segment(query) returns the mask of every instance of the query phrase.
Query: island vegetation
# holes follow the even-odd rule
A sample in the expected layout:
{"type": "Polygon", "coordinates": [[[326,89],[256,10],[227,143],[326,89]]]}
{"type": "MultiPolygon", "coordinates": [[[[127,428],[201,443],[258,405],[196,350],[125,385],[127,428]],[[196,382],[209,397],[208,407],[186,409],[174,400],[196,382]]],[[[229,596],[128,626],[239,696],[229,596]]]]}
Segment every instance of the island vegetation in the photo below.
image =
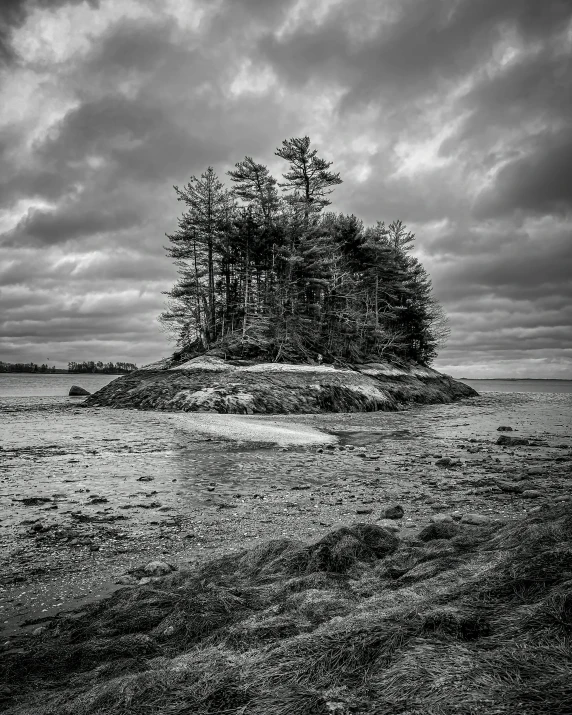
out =
{"type": "Polygon", "coordinates": [[[211,167],[181,188],[173,187],[185,209],[169,239],[168,255],[175,260],[180,277],[168,294],[168,309],[160,316],[164,326],[177,339],[177,356],[183,360],[218,348],[223,356],[257,358],[280,362],[306,362],[323,356],[326,361],[348,363],[380,359],[429,365],[447,331],[443,312],[433,295],[429,275],[411,251],[415,237],[400,220],[367,226],[356,216],[327,211],[333,189],[343,181],[331,168],[332,163],[320,157],[307,136],[285,140],[275,154],[287,163],[281,182],[272,176],[268,167],[247,156],[228,172],[232,188],[225,187],[211,167]]]}

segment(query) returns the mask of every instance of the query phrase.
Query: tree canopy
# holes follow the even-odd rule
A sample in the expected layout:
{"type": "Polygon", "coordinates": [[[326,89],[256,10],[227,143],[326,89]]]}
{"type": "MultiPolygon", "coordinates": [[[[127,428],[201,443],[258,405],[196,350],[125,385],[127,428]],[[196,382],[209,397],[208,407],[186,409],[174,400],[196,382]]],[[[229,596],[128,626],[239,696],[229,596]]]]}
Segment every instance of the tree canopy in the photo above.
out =
{"type": "Polygon", "coordinates": [[[247,156],[228,172],[232,186],[226,188],[211,166],[198,177],[192,176],[184,188],[173,187],[184,208],[175,232],[169,235],[168,254],[177,265],[179,278],[168,294],[168,307],[159,318],[176,339],[180,356],[196,355],[214,349],[229,357],[253,357],[276,361],[316,360],[318,354],[328,361],[355,362],[380,359],[430,363],[447,332],[443,311],[432,295],[430,277],[411,251],[415,236],[399,221],[366,226],[356,216],[326,212],[332,190],[343,180],[330,169],[332,163],[320,157],[307,136],[285,140],[275,153],[287,163],[282,182],[278,182],[264,165],[247,156]]]}

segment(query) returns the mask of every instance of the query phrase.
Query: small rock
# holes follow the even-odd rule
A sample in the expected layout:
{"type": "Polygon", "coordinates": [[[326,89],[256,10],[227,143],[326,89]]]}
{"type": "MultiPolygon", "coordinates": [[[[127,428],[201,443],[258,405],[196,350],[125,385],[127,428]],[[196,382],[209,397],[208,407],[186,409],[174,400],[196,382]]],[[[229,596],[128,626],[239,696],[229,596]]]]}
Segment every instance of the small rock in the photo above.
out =
{"type": "Polygon", "coordinates": [[[120,576],[115,582],[116,584],[121,585],[133,585],[137,583],[137,579],[132,576],[128,574],[127,574],[120,576]]]}
{"type": "Polygon", "coordinates": [[[371,514],[373,511],[373,509],[368,508],[364,508],[362,509],[358,509],[356,510],[356,514],[360,514],[364,515],[371,514]]]}
{"type": "Polygon", "coordinates": [[[502,432],[512,432],[513,430],[514,429],[510,426],[499,426],[497,429],[497,431],[502,432]]]}
{"type": "Polygon", "coordinates": [[[525,438],[514,437],[507,435],[501,435],[497,440],[496,444],[499,445],[509,446],[524,445],[529,445],[529,440],[525,438]]]}
{"type": "Polygon", "coordinates": [[[532,498],[530,499],[538,498],[542,496],[541,492],[538,490],[532,489],[528,489],[522,492],[522,496],[525,498],[532,498]]]}
{"type": "Polygon", "coordinates": [[[474,513],[464,514],[461,519],[461,523],[465,524],[476,525],[484,525],[489,523],[490,519],[488,516],[474,513]]]}
{"type": "Polygon", "coordinates": [[[42,635],[47,630],[46,626],[39,626],[32,631],[32,635],[37,636],[42,635]]]}
{"type": "Polygon", "coordinates": [[[455,511],[451,513],[451,515],[452,519],[457,522],[460,521],[461,521],[463,515],[462,512],[458,511],[455,511]]]}
{"type": "Polygon", "coordinates": [[[69,396],[86,396],[92,394],[84,388],[74,385],[70,388],[69,392],[69,396]]]}
{"type": "Polygon", "coordinates": [[[392,520],[402,519],[404,515],[404,510],[400,505],[396,505],[386,509],[383,514],[383,519],[394,519],[392,520]]]}
{"type": "Polygon", "coordinates": [[[142,476],[137,479],[137,481],[144,482],[149,482],[154,480],[155,479],[151,476],[142,476]]]}
{"type": "Polygon", "coordinates": [[[534,466],[536,467],[529,467],[527,470],[527,474],[530,475],[541,475],[545,472],[543,468],[539,466],[534,466]]]}
{"type": "Polygon", "coordinates": [[[451,515],[447,514],[435,514],[430,517],[430,522],[433,523],[451,523],[453,522],[453,518],[451,515]]]}
{"type": "Polygon", "coordinates": [[[381,519],[376,522],[377,525],[392,531],[399,531],[400,527],[396,521],[389,519],[381,519]]]}
{"type": "Polygon", "coordinates": [[[176,570],[176,567],[172,565],[165,562],[158,561],[154,561],[147,564],[143,569],[146,574],[150,576],[162,576],[172,572],[176,570]]]}
{"type": "Polygon", "coordinates": [[[435,463],[436,466],[441,466],[446,467],[451,465],[452,461],[453,460],[449,457],[445,457],[438,459],[435,463]]]}
{"type": "Polygon", "coordinates": [[[497,480],[496,484],[502,492],[509,493],[514,493],[518,494],[523,492],[524,488],[522,484],[501,480],[497,480]]]}
{"type": "Polygon", "coordinates": [[[26,506],[34,506],[43,504],[48,503],[52,501],[52,499],[47,497],[26,497],[20,500],[26,506]]]}
{"type": "Polygon", "coordinates": [[[175,629],[174,626],[170,625],[163,631],[163,635],[166,636],[170,636],[174,634],[175,633],[175,629]]]}

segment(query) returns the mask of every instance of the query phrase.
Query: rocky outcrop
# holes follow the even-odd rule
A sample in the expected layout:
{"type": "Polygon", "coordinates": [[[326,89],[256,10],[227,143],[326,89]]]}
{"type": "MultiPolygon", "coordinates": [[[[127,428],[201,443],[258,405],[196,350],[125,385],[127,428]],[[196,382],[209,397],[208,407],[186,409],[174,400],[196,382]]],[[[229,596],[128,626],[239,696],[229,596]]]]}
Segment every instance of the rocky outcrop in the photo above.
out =
{"type": "Polygon", "coordinates": [[[211,357],[199,357],[180,364],[158,363],[120,377],[89,397],[83,405],[154,410],[252,414],[259,413],[276,414],[397,410],[409,403],[446,403],[478,394],[472,388],[432,369],[420,366],[397,367],[389,364],[375,363],[360,365],[352,369],[329,366],[228,361],[211,357]]]}
{"type": "Polygon", "coordinates": [[[74,385],[70,388],[69,395],[70,396],[87,396],[91,394],[89,391],[79,386],[74,385]]]}

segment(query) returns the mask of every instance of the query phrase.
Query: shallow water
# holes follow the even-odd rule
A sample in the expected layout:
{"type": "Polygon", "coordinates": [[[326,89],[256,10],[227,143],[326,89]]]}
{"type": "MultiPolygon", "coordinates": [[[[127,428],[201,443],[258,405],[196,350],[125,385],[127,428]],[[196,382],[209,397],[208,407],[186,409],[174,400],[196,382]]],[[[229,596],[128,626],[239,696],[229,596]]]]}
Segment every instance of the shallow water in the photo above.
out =
{"type": "MultiPolygon", "coordinates": [[[[136,561],[173,551],[175,543],[160,541],[168,520],[181,519],[195,532],[187,551],[227,544],[225,534],[238,534],[238,545],[277,535],[306,537],[327,525],[355,520],[356,508],[362,504],[397,500],[404,504],[431,489],[421,480],[438,472],[433,459],[440,454],[455,455],[471,440],[491,445],[499,470],[515,461],[511,454],[494,447],[498,425],[512,425],[515,435],[537,437],[552,446],[572,444],[572,393],[531,392],[484,392],[480,397],[446,405],[413,406],[402,412],[279,416],[279,422],[299,429],[312,428],[336,437],[340,443],[367,448],[368,458],[363,460],[357,451],[319,450],[314,446],[294,446],[284,449],[272,443],[255,442],[246,432],[233,441],[206,434],[196,427],[201,415],[80,407],[81,400],[60,396],[0,396],[0,546],[6,555],[6,568],[37,569],[38,580],[53,578],[44,588],[18,591],[11,587],[0,600],[5,624],[21,623],[32,614],[43,614],[70,599],[89,598],[114,584],[98,581],[97,573],[104,568],[106,550],[95,556],[86,551],[51,551],[35,547],[29,536],[30,525],[39,520],[48,525],[77,524],[78,516],[103,520],[94,527],[125,532],[133,545],[148,535],[146,550],[129,557],[136,561]],[[62,566],[65,577],[51,577],[54,561],[62,566]],[[28,506],[23,499],[33,496],[51,500],[28,506]],[[70,563],[77,571],[76,583],[69,579],[70,563]],[[368,483],[381,480],[374,496],[368,483]],[[296,491],[300,485],[310,485],[309,491],[296,491]],[[94,496],[108,500],[94,504],[94,496]],[[344,505],[335,501],[343,494],[344,505]],[[70,552],[75,562],[66,561],[70,552]]],[[[274,424],[275,417],[228,415],[227,420],[241,425],[274,424]]],[[[479,472],[482,453],[466,457],[467,480],[479,472]]],[[[472,507],[487,508],[487,497],[471,496],[472,507]]],[[[409,505],[408,509],[416,520],[426,507],[409,505]]],[[[50,385],[62,386],[55,376],[46,376],[50,385]]],[[[540,458],[540,452],[525,450],[521,454],[540,458]]]]}
{"type": "Polygon", "coordinates": [[[512,379],[500,380],[502,379],[478,379],[474,380],[468,379],[461,379],[460,381],[472,387],[478,392],[516,392],[529,393],[533,392],[558,393],[572,393],[572,380],[553,380],[543,379],[539,380],[531,379],[526,380],[512,379]]]}
{"type": "MultiPolygon", "coordinates": [[[[302,478],[310,483],[331,479],[312,448],[293,447],[282,453],[276,444],[253,441],[246,433],[243,439],[227,440],[206,435],[196,428],[201,415],[81,407],[68,398],[40,397],[0,398],[2,416],[0,470],[0,533],[30,515],[30,508],[21,501],[26,495],[54,499],[60,509],[67,507],[69,513],[79,510],[100,514],[117,509],[125,514],[136,505],[160,501],[164,510],[206,507],[214,503],[209,487],[215,482],[223,488],[217,495],[223,498],[242,491],[256,489],[256,484],[292,485],[302,478]],[[91,505],[94,495],[109,499],[113,506],[91,505]]],[[[572,429],[572,395],[563,393],[485,393],[481,397],[453,404],[416,407],[397,413],[365,413],[279,416],[284,425],[303,425],[339,436],[342,442],[379,447],[380,453],[396,441],[409,440],[434,442],[485,437],[496,440],[496,429],[502,422],[513,426],[516,434],[568,438],[572,429]]],[[[228,416],[228,421],[241,420],[241,424],[274,422],[273,416],[228,416]]],[[[153,508],[136,513],[140,523],[155,517],[153,508]]],[[[50,505],[41,507],[49,515],[50,505]]]]}
{"type": "Polygon", "coordinates": [[[103,375],[84,373],[72,374],[60,373],[52,374],[30,373],[0,373],[0,398],[11,397],[67,396],[72,385],[78,385],[91,392],[97,391],[119,376],[117,375],[103,375]]]}

